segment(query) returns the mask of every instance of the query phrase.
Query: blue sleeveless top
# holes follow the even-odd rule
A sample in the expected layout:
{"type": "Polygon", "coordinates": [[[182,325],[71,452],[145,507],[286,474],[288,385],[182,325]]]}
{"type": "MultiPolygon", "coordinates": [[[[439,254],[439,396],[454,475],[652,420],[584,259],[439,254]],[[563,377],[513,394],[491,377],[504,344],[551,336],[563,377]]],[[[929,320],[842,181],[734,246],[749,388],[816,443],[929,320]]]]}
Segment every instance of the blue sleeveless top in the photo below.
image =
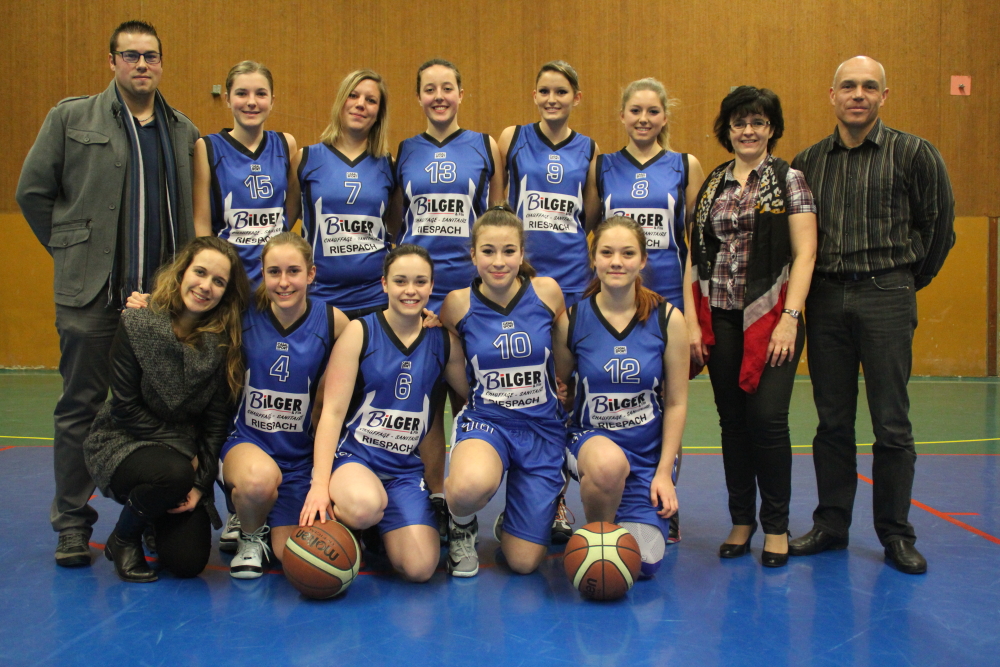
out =
{"type": "Polygon", "coordinates": [[[386,320],[382,310],[358,318],[364,329],[364,337],[355,387],[338,450],[349,453],[362,459],[382,478],[413,474],[423,475],[423,466],[416,448],[428,430],[435,413],[436,402],[444,395],[439,391],[450,352],[450,339],[447,330],[441,327],[424,328],[410,346],[404,346],[386,320]]]}
{"type": "Polygon", "coordinates": [[[457,326],[465,351],[467,376],[470,388],[468,406],[474,413],[503,420],[550,419],[564,420],[565,413],[557,397],[552,342],[553,313],[536,294],[530,279],[522,275],[520,289],[506,307],[502,307],[485,297],[480,291],[481,279],[477,277],[470,288],[470,308],[457,326]]]}
{"type": "Polygon", "coordinates": [[[440,143],[425,133],[405,140],[400,144],[397,154],[396,176],[403,191],[403,222],[397,243],[414,243],[427,249],[435,264],[435,281],[432,301],[439,302],[450,292],[467,286],[476,273],[470,258],[470,232],[475,221],[488,207],[489,183],[495,168],[488,135],[461,129],[440,143]]]}
{"type": "Polygon", "coordinates": [[[263,312],[252,306],[244,313],[242,342],[246,366],[245,386],[230,438],[244,438],[251,442],[266,441],[280,468],[287,469],[311,466],[313,453],[312,422],[312,405],[317,387],[317,382],[324,372],[333,346],[334,324],[332,307],[310,298],[305,314],[287,330],[283,329],[269,307],[263,312]]]}
{"type": "Polygon", "coordinates": [[[597,164],[597,185],[602,205],[602,219],[622,215],[635,219],[643,228],[646,236],[648,255],[647,266],[643,274],[643,284],[683,310],[683,275],[687,252],[685,237],[685,190],[687,183],[687,154],[663,151],[644,164],[639,164],[625,148],[618,152],[600,155],[597,164]]]}
{"type": "Polygon", "coordinates": [[[636,316],[622,332],[617,332],[605,318],[596,304],[596,294],[578,303],[570,313],[568,344],[576,359],[576,394],[572,427],[584,430],[601,429],[613,432],[615,444],[638,455],[644,461],[653,466],[659,462],[662,436],[662,412],[663,357],[667,342],[668,304],[663,303],[642,323],[636,316]]]}
{"type": "Polygon", "coordinates": [[[387,156],[376,158],[365,152],[352,161],[335,149],[321,143],[304,148],[298,172],[302,196],[303,234],[312,246],[317,273],[310,294],[343,310],[352,310],[377,306],[387,302],[381,284],[383,260],[388,251],[389,243],[383,220],[396,184],[391,159],[387,156]]]}
{"type": "Polygon", "coordinates": [[[219,133],[206,136],[205,143],[211,176],[211,209],[213,233],[234,245],[253,288],[260,284],[262,277],[260,251],[268,239],[286,230],[285,207],[288,181],[289,151],[286,139],[282,133],[267,130],[256,150],[252,152],[230,136],[228,128],[219,133]]]}
{"type": "Polygon", "coordinates": [[[526,254],[539,275],[554,278],[565,293],[579,293],[584,291],[592,275],[589,265],[585,222],[583,194],[589,168],[595,149],[594,140],[573,131],[567,139],[554,146],[542,132],[539,123],[517,127],[511,142],[507,159],[509,182],[508,195],[509,203],[523,223],[526,233],[526,254]]]}

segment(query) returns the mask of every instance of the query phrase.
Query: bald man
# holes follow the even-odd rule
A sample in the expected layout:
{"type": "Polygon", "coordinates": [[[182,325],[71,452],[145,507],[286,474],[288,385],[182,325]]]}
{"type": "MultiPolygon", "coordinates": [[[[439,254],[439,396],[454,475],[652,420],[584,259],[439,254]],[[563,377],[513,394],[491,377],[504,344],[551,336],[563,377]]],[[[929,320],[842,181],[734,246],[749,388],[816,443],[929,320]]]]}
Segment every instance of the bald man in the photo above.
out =
{"type": "Polygon", "coordinates": [[[888,563],[908,574],[926,573],[927,562],[914,545],[917,536],[908,519],[916,455],[910,422],[907,386],[912,364],[912,339],[917,322],[916,291],[928,285],[940,269],[954,241],[954,201],[946,168],[938,151],[926,140],[885,126],[878,116],[889,95],[883,66],[871,58],[859,55],[839,65],[829,95],[838,122],[833,134],[800,153],[791,165],[804,173],[818,206],[818,246],[815,272],[806,306],[808,361],[819,422],[813,448],[819,502],[813,514],[813,529],[789,543],[790,555],[804,556],[847,547],[858,478],[855,432],[859,367],[864,368],[865,388],[875,435],[872,472],[874,524],[888,563]]]}

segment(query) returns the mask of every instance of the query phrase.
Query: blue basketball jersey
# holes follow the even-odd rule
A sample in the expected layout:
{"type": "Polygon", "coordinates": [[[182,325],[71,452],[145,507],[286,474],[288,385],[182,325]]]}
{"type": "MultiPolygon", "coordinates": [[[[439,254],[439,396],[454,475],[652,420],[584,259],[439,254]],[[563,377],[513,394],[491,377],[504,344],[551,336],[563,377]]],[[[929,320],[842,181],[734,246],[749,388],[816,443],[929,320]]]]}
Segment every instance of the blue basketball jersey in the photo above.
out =
{"type": "Polygon", "coordinates": [[[509,203],[523,223],[526,234],[526,254],[539,275],[554,278],[565,293],[579,293],[584,291],[592,275],[589,265],[585,223],[583,194],[589,168],[595,149],[594,140],[575,132],[556,146],[542,133],[539,123],[516,127],[508,152],[507,163],[509,182],[508,195],[509,203]]]}
{"type": "Polygon", "coordinates": [[[495,168],[488,135],[460,129],[442,142],[438,142],[425,133],[405,140],[400,144],[397,154],[397,179],[403,192],[403,223],[398,242],[422,245],[435,262],[435,281],[431,303],[438,304],[450,291],[466,287],[476,274],[470,258],[470,232],[475,221],[488,207],[489,183],[495,168]]]}
{"type": "Polygon", "coordinates": [[[303,233],[312,246],[317,273],[310,294],[343,310],[352,310],[385,304],[386,298],[381,286],[382,264],[389,245],[383,219],[396,184],[390,156],[376,158],[366,152],[351,161],[336,149],[323,144],[304,147],[298,175],[301,186],[303,233]]]}
{"type": "Polygon", "coordinates": [[[450,352],[449,334],[445,328],[424,328],[409,347],[404,346],[386,320],[382,310],[358,318],[364,329],[364,339],[355,387],[338,450],[338,457],[346,453],[361,458],[381,479],[423,473],[423,467],[417,447],[428,430],[435,413],[435,394],[441,383],[450,352]]]}
{"type": "Polygon", "coordinates": [[[662,410],[663,358],[667,341],[666,326],[669,315],[666,310],[669,306],[665,302],[642,323],[636,316],[622,332],[616,331],[600,312],[594,295],[579,302],[570,313],[568,344],[576,359],[576,395],[572,426],[583,430],[600,429],[612,432],[615,443],[638,456],[643,461],[654,467],[659,462],[662,436],[662,410]]]}
{"type": "Polygon", "coordinates": [[[252,306],[244,313],[242,342],[246,366],[245,386],[230,438],[242,438],[255,443],[265,442],[274,459],[283,470],[311,465],[313,450],[311,412],[318,381],[324,372],[333,346],[334,324],[332,308],[321,301],[310,299],[304,316],[285,331],[269,307],[263,312],[252,306]]]}
{"type": "Polygon", "coordinates": [[[468,406],[470,419],[479,414],[500,419],[565,419],[565,414],[557,397],[552,346],[553,313],[537,295],[529,278],[521,276],[521,288],[505,308],[500,306],[483,295],[480,289],[481,279],[477,277],[470,288],[470,308],[457,326],[465,351],[467,376],[470,388],[468,406]]]}
{"type": "Polygon", "coordinates": [[[597,164],[597,185],[602,205],[602,220],[620,214],[633,218],[643,227],[647,240],[648,260],[643,276],[643,284],[683,311],[683,275],[687,252],[685,237],[685,190],[687,183],[687,154],[663,151],[643,165],[638,163],[625,148],[618,152],[600,155],[597,164]]]}
{"type": "Polygon", "coordinates": [[[234,245],[253,288],[260,284],[262,277],[260,251],[268,239],[286,230],[285,205],[288,181],[289,151],[286,139],[282,133],[266,130],[257,150],[252,152],[233,138],[227,128],[219,133],[206,136],[205,141],[211,176],[211,209],[213,233],[234,245]]]}

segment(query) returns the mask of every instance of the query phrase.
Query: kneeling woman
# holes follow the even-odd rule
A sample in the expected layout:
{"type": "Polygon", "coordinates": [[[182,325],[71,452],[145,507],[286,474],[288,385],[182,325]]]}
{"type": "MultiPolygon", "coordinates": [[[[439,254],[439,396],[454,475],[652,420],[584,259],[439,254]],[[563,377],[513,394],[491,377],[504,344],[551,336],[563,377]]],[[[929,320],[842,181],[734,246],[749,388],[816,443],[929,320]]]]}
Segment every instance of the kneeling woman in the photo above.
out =
{"type": "Polygon", "coordinates": [[[568,372],[570,361],[565,345],[554,344],[552,332],[555,317],[564,311],[564,299],[558,284],[551,278],[537,278],[524,257],[524,227],[507,204],[491,208],[475,222],[472,232],[472,259],[479,274],[470,287],[450,292],[442,305],[441,322],[461,337],[467,360],[467,375],[471,388],[468,405],[458,414],[445,493],[452,516],[449,549],[449,568],[453,576],[470,577],[478,573],[478,557],[474,546],[478,528],[475,513],[487,505],[507,474],[506,508],[493,532],[499,535],[502,552],[512,570],[528,574],[536,569],[546,554],[559,496],[564,484],[565,413],[556,394],[555,365],[568,372]]]}
{"type": "Polygon", "coordinates": [[[248,299],[249,285],[237,253],[228,242],[210,236],[192,240],[158,276],[147,308],[125,310],[114,339],[111,354],[111,396],[96,418],[83,450],[87,468],[102,492],[125,506],[104,550],[122,580],[130,582],[149,582],[158,579],[143,557],[142,532],[149,523],[155,527],[160,564],[178,577],[196,577],[206,566],[211,548],[211,526],[222,527],[213,502],[213,486],[217,473],[219,452],[229,428],[231,407],[240,389],[243,374],[240,315],[248,299]]]}
{"type": "Polygon", "coordinates": [[[296,233],[284,232],[272,237],[260,252],[264,278],[256,293],[256,308],[250,308],[244,316],[243,346],[247,372],[243,396],[233,429],[222,450],[224,480],[231,493],[241,527],[237,552],[230,564],[230,573],[234,578],[247,579],[259,577],[267,567],[271,556],[268,535],[276,558],[281,559],[285,542],[298,521],[311,481],[313,462],[312,415],[318,389],[337,335],[348,325],[345,314],[319,300],[307,298],[307,291],[316,273],[309,244],[296,233]]]}
{"type": "Polygon", "coordinates": [[[559,335],[565,336],[576,361],[575,379],[576,397],[567,458],[571,473],[579,479],[582,502],[588,522],[603,521],[623,524],[637,540],[641,550],[643,576],[652,576],[659,568],[669,530],[669,518],[677,512],[678,502],[671,474],[686,420],[689,360],[687,332],[682,314],[660,296],[642,286],[641,273],[647,262],[646,238],[642,229],[633,219],[619,215],[602,222],[595,230],[589,253],[596,275],[580,302],[558,323],[559,335]]]}
{"type": "Polygon", "coordinates": [[[410,581],[425,582],[433,575],[441,555],[437,521],[423,479],[424,467],[417,450],[444,395],[442,382],[445,378],[463,397],[467,390],[460,345],[448,331],[440,327],[424,328],[422,314],[433,289],[433,263],[424,248],[404,243],[389,253],[384,261],[382,284],[388,296],[388,307],[350,322],[334,348],[325,385],[325,397],[316,436],[312,483],[299,519],[301,525],[313,525],[318,515],[321,523],[329,513],[352,529],[360,530],[377,525],[392,566],[410,581]]]}

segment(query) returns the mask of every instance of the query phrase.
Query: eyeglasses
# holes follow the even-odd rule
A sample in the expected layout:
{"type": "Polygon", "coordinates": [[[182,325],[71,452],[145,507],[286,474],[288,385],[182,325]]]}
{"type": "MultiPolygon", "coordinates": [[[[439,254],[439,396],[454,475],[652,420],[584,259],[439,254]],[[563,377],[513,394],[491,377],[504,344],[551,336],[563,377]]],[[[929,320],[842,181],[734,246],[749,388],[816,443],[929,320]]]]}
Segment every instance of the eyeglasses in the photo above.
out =
{"type": "Polygon", "coordinates": [[[770,125],[770,121],[757,118],[748,123],[743,120],[732,121],[729,126],[735,131],[744,131],[748,124],[756,131],[761,130],[770,125]]]}
{"type": "Polygon", "coordinates": [[[144,59],[147,65],[154,65],[160,63],[161,59],[161,54],[157,52],[150,52],[142,53],[135,51],[129,50],[127,51],[117,51],[111,52],[121,56],[124,62],[131,64],[135,64],[138,63],[140,58],[144,59]]]}

